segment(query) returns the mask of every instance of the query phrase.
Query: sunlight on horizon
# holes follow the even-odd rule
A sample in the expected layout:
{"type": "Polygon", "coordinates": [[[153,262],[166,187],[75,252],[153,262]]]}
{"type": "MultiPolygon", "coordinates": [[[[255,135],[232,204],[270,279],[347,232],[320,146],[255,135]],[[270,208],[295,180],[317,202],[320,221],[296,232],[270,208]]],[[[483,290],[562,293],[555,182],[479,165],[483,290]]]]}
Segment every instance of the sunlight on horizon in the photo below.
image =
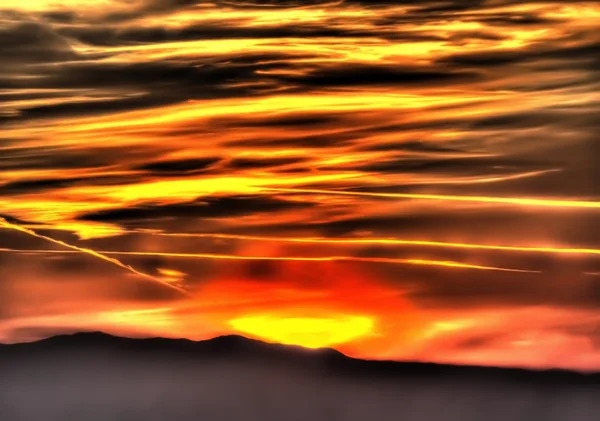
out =
{"type": "Polygon", "coordinates": [[[228,323],[237,331],[266,340],[288,345],[297,345],[308,348],[321,348],[348,342],[372,333],[374,325],[373,319],[365,316],[355,316],[341,315],[330,317],[278,317],[274,315],[257,315],[243,317],[232,320],[228,323]]]}

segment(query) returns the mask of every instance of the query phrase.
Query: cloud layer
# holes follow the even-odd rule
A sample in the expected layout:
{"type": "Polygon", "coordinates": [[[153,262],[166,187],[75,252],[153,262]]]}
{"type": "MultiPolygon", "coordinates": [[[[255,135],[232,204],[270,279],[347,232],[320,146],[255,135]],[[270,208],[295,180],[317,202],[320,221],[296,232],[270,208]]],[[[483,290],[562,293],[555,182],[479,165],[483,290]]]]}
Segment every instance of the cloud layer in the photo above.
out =
{"type": "Polygon", "coordinates": [[[600,353],[596,324],[600,299],[600,215],[598,119],[600,108],[600,71],[599,3],[562,1],[339,1],[80,1],[4,2],[0,9],[0,212],[7,223],[0,227],[0,337],[13,341],[23,329],[102,327],[201,337],[227,332],[227,320],[252,309],[263,312],[365,312],[379,320],[384,341],[358,341],[351,349],[357,356],[440,359],[448,352],[471,359],[475,348],[483,363],[495,364],[502,353],[530,363],[521,345],[540,353],[553,340],[575,353],[588,346],[600,353]],[[339,297],[348,288],[346,267],[351,264],[365,273],[354,293],[366,297],[381,288],[409,303],[420,330],[409,347],[399,311],[339,297]],[[77,247],[92,250],[144,274],[170,282],[197,297],[192,300],[88,254],[77,253],[77,247]],[[280,286],[304,294],[325,294],[325,301],[300,297],[277,306],[280,286]],[[276,288],[258,272],[244,270],[249,261],[280,275],[276,288]],[[9,227],[11,223],[74,246],[68,249],[9,227]],[[160,308],[128,323],[117,314],[160,308]],[[306,275],[297,277],[288,262],[306,266],[306,275]],[[332,265],[329,280],[318,274],[319,264],[332,265]],[[536,323],[518,320],[521,313],[535,315],[536,323]],[[220,305],[203,310],[206,298],[220,305]],[[233,276],[236,290],[224,295],[233,276]]]}

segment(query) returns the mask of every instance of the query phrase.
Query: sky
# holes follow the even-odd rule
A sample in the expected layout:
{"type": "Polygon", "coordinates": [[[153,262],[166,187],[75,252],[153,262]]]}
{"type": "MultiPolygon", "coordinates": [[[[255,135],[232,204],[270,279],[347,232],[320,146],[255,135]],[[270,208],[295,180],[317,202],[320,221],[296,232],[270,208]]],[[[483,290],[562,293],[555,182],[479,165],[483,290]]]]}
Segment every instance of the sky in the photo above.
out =
{"type": "Polygon", "coordinates": [[[330,346],[357,358],[406,360],[600,371],[600,99],[600,1],[486,0],[205,1],[201,0],[2,0],[0,12],[0,342],[21,342],[81,330],[101,330],[118,335],[180,337],[198,340],[229,334],[310,347],[330,346]]]}

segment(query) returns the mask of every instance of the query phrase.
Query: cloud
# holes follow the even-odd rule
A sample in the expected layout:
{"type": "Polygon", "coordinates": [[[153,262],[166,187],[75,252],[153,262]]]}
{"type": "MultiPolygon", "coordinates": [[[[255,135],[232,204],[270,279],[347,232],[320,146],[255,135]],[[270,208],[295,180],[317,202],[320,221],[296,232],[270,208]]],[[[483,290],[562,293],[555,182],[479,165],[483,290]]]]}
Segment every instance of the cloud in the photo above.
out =
{"type": "MultiPolygon", "coordinates": [[[[119,146],[99,145],[87,147],[69,147],[49,144],[45,145],[16,146],[2,151],[3,157],[0,163],[0,169],[7,171],[19,169],[26,170],[54,170],[85,169],[91,171],[110,166],[114,163],[115,154],[118,153],[121,159],[126,159],[130,164],[140,161],[145,162],[161,155],[161,150],[154,150],[142,147],[123,151],[119,146]]],[[[88,181],[92,182],[96,177],[88,181]]],[[[27,182],[32,180],[23,180],[27,182]]]]}
{"type": "MultiPolygon", "coordinates": [[[[104,46],[134,45],[140,43],[147,44],[189,41],[235,39],[270,39],[307,37],[314,38],[337,37],[361,38],[384,34],[377,34],[370,31],[364,31],[305,24],[292,26],[248,27],[232,25],[226,26],[207,23],[202,26],[198,25],[174,29],[166,28],[162,26],[151,27],[109,28],[65,28],[60,32],[68,36],[91,45],[104,46]]],[[[421,39],[416,35],[411,35],[411,39],[421,39]]]]}
{"type": "Polygon", "coordinates": [[[227,145],[233,147],[246,147],[253,146],[258,147],[287,148],[325,148],[348,145],[352,144],[357,137],[357,135],[351,131],[345,131],[340,133],[335,133],[313,134],[284,137],[279,136],[275,137],[265,137],[258,139],[250,139],[234,140],[227,142],[227,145]]]}
{"type": "Polygon", "coordinates": [[[596,40],[585,40],[575,40],[571,45],[558,43],[545,43],[527,48],[527,54],[523,54],[518,51],[511,50],[497,51],[487,51],[464,53],[457,53],[438,59],[438,62],[445,63],[457,66],[476,68],[522,64],[534,64],[538,63],[542,66],[546,66],[551,65],[555,67],[560,66],[564,69],[583,70],[589,70],[586,66],[586,62],[592,62],[600,48],[600,43],[596,40]]]}
{"type": "Polygon", "coordinates": [[[512,173],[524,170],[531,171],[545,169],[542,165],[515,159],[493,157],[454,157],[448,152],[448,157],[444,159],[433,157],[408,157],[401,155],[397,157],[392,156],[381,162],[371,163],[349,168],[354,170],[374,172],[393,173],[405,173],[429,175],[448,175],[443,181],[451,182],[453,177],[464,175],[483,176],[500,176],[504,173],[512,173]]]}
{"type": "Polygon", "coordinates": [[[208,158],[189,159],[162,161],[158,161],[150,163],[146,163],[137,167],[136,169],[147,171],[151,173],[157,173],[163,175],[163,176],[170,175],[176,176],[184,174],[195,174],[205,171],[221,161],[221,158],[217,157],[206,157],[208,158]]]}
{"type": "Polygon", "coordinates": [[[59,35],[49,27],[43,24],[35,22],[14,22],[7,25],[0,26],[0,51],[5,69],[9,70],[15,66],[31,64],[64,62],[67,61],[75,60],[79,57],[73,50],[67,40],[59,35]]]}
{"type": "Polygon", "coordinates": [[[86,178],[80,178],[78,179],[49,179],[37,180],[19,181],[5,184],[0,187],[0,195],[7,195],[27,193],[27,192],[31,191],[39,193],[42,191],[52,189],[57,189],[73,185],[79,182],[85,182],[86,178]]]}
{"type": "Polygon", "coordinates": [[[399,66],[346,65],[337,67],[326,67],[317,69],[304,76],[288,77],[288,81],[304,86],[350,87],[368,85],[442,85],[446,83],[478,78],[476,73],[452,72],[423,68],[403,68],[399,66]]]}
{"type": "MultiPolygon", "coordinates": [[[[52,324],[53,318],[63,318],[72,322],[80,328],[86,319],[98,312],[105,312],[142,306],[158,306],[168,303],[181,302],[182,296],[175,291],[163,286],[125,275],[124,272],[108,264],[77,254],[53,258],[35,254],[25,255],[12,254],[9,259],[3,262],[3,277],[0,287],[3,293],[2,300],[5,320],[32,319],[46,320],[52,324]],[[80,321],[69,318],[73,314],[79,314],[80,321]],[[82,267],[86,276],[82,277],[82,267]]],[[[138,266],[140,262],[132,261],[133,266],[138,266]]]]}
{"type": "Polygon", "coordinates": [[[112,185],[125,184],[136,181],[140,181],[138,177],[118,176],[102,175],[104,176],[77,177],[71,178],[53,178],[41,179],[25,180],[10,182],[0,186],[0,196],[32,193],[41,194],[50,190],[62,189],[74,186],[107,185],[112,185]]]}
{"type": "Polygon", "coordinates": [[[241,8],[253,8],[276,9],[281,9],[305,7],[336,5],[339,2],[330,0],[256,0],[218,0],[220,5],[241,8]]]}
{"type": "MultiPolygon", "coordinates": [[[[539,306],[567,311],[567,309],[585,309],[592,311],[597,307],[600,300],[600,291],[596,280],[581,274],[581,267],[574,263],[547,258],[545,263],[536,267],[544,269],[541,273],[507,273],[487,271],[471,271],[459,269],[447,271],[441,277],[438,269],[431,267],[418,267],[386,268],[390,281],[407,291],[407,297],[420,308],[424,308],[454,310],[469,309],[510,308],[515,309],[539,306]]],[[[535,257],[521,258],[521,267],[534,268],[535,257]]],[[[477,262],[483,260],[474,258],[477,262]]]]}
{"type": "MultiPolygon", "coordinates": [[[[0,13],[0,126],[0,209],[17,223],[31,225],[54,238],[91,249],[149,253],[117,256],[134,269],[158,277],[157,268],[173,268],[189,275],[184,282],[196,287],[235,263],[176,258],[160,252],[273,256],[339,256],[422,261],[422,265],[353,262],[394,294],[405,294],[420,311],[448,315],[459,310],[521,309],[532,306],[571,311],[598,308],[597,277],[585,274],[600,271],[595,253],[565,253],[370,243],[281,243],[258,239],[185,237],[189,233],[265,234],[303,239],[310,237],[392,238],[437,242],[598,250],[600,221],[595,208],[533,207],[527,200],[596,203],[599,196],[598,133],[600,48],[596,22],[599,11],[597,2],[489,0],[405,0],[271,1],[114,0],[97,7],[90,2],[31,7],[32,1],[0,13]],[[477,266],[538,271],[542,273],[503,272],[442,266],[447,261],[477,266]],[[411,193],[412,197],[378,197],[342,195],[335,192],[411,193]],[[322,191],[293,192],[314,186],[322,191]],[[471,202],[470,196],[490,198],[471,202]]],[[[142,282],[89,256],[34,254],[19,255],[1,252],[0,297],[13,296],[20,310],[52,315],[61,304],[74,311],[86,306],[172,302],[160,286],[142,282]]],[[[286,275],[278,263],[250,262],[237,276],[271,285],[275,274],[286,275]]],[[[496,331],[470,332],[455,345],[463,352],[497,348],[496,331]]],[[[2,248],[44,248],[38,240],[1,229],[2,248]]],[[[316,266],[304,261],[308,283],[316,266]]],[[[555,329],[553,336],[577,335],[555,329]]]]}
{"type": "Polygon", "coordinates": [[[332,126],[343,123],[349,122],[351,116],[342,114],[328,113],[319,112],[321,113],[292,113],[278,116],[249,119],[239,118],[223,121],[214,121],[214,123],[228,127],[263,127],[283,129],[304,128],[311,128],[325,126],[332,126]]]}
{"type": "Polygon", "coordinates": [[[227,168],[235,170],[238,169],[267,169],[295,164],[299,164],[306,162],[306,158],[290,157],[288,158],[255,159],[249,158],[234,158],[227,163],[227,168]]]}
{"type": "Polygon", "coordinates": [[[171,217],[194,218],[226,218],[266,212],[272,212],[302,208],[310,205],[306,203],[296,202],[267,197],[258,197],[231,196],[208,198],[192,202],[164,205],[143,205],[107,210],[81,215],[78,219],[92,221],[115,222],[125,222],[131,220],[145,220],[149,219],[171,217]]]}
{"type": "Polygon", "coordinates": [[[36,119],[61,118],[114,113],[181,103],[190,100],[224,98],[261,95],[267,88],[277,86],[277,80],[260,76],[257,72],[269,70],[283,70],[293,65],[283,62],[286,56],[280,56],[280,62],[273,61],[273,55],[269,62],[261,62],[261,56],[254,57],[242,54],[221,59],[200,59],[187,63],[165,60],[138,62],[99,61],[91,60],[72,62],[50,67],[37,67],[34,73],[37,77],[25,83],[17,79],[8,79],[10,87],[14,89],[93,91],[95,95],[79,101],[30,106],[24,105],[15,107],[13,112],[0,117],[0,122],[15,124],[20,121],[36,119]],[[257,85],[258,82],[266,82],[266,85],[257,85]]]}

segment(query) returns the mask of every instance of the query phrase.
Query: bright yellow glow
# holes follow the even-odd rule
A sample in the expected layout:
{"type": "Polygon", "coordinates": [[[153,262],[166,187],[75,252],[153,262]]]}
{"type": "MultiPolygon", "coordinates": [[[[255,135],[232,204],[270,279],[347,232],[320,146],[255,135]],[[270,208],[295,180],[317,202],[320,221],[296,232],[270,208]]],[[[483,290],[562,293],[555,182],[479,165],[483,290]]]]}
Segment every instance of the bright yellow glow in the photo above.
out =
{"type": "Polygon", "coordinates": [[[292,345],[298,345],[309,348],[327,347],[348,342],[371,333],[375,323],[370,317],[342,315],[324,318],[306,317],[279,317],[272,315],[253,315],[232,320],[228,323],[237,331],[269,341],[292,345]]]}
{"type": "Polygon", "coordinates": [[[162,268],[158,268],[157,271],[162,277],[163,281],[177,285],[181,283],[185,279],[186,275],[185,273],[172,269],[162,268]]]}
{"type": "Polygon", "coordinates": [[[172,269],[162,268],[158,268],[157,271],[162,275],[167,277],[176,278],[180,278],[185,276],[185,273],[172,269]]]}

